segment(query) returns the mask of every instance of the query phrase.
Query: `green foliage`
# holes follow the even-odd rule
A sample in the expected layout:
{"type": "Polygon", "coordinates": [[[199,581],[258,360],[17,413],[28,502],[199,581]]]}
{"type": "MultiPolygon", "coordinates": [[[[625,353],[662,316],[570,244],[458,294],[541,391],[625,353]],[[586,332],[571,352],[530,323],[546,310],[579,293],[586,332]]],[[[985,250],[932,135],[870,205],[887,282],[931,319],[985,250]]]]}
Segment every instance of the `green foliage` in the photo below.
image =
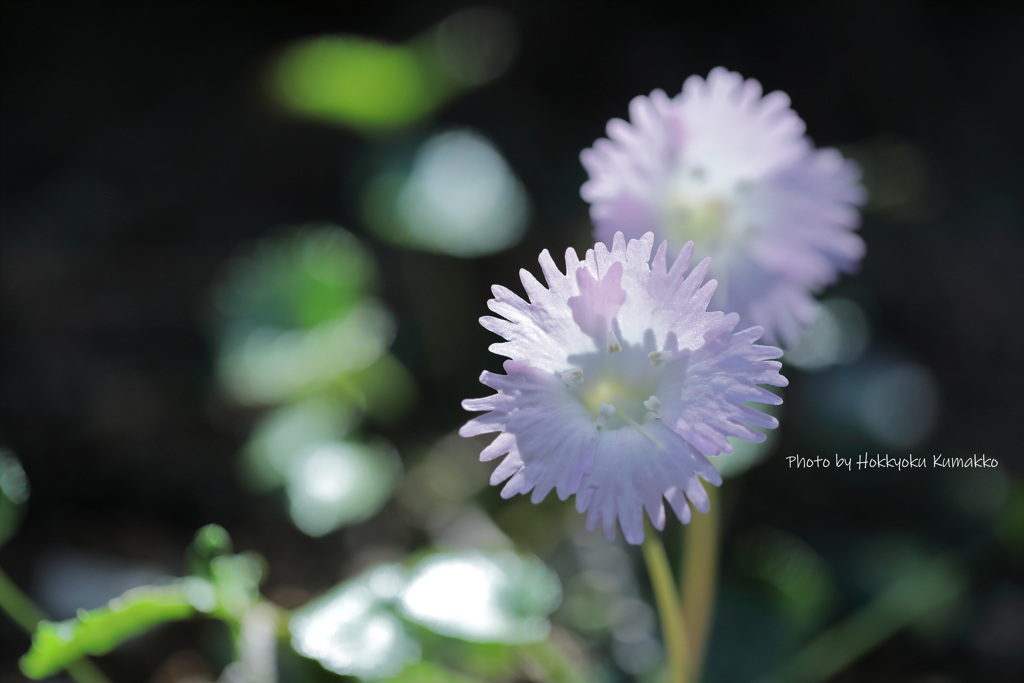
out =
{"type": "Polygon", "coordinates": [[[325,398],[314,398],[280,408],[267,414],[255,430],[243,455],[243,467],[247,479],[256,489],[267,490],[283,487],[288,496],[290,514],[297,527],[309,535],[320,536],[331,532],[342,526],[365,520],[380,510],[401,480],[402,470],[400,458],[391,446],[379,440],[366,443],[344,438],[349,427],[351,410],[342,402],[325,398]]]}
{"type": "Polygon", "coordinates": [[[340,123],[365,132],[387,131],[405,126],[421,118],[435,108],[447,94],[441,75],[412,48],[402,45],[389,45],[354,36],[324,36],[300,42],[287,49],[276,64],[272,77],[272,88],[278,100],[285,106],[299,113],[340,123]]]}
{"type": "Polygon", "coordinates": [[[215,558],[230,553],[232,549],[232,543],[228,533],[221,525],[210,524],[201,528],[196,534],[189,552],[188,561],[191,573],[194,575],[208,578],[210,563],[215,558]]]}
{"type": "Polygon", "coordinates": [[[228,622],[236,633],[248,610],[260,600],[258,588],[264,573],[262,558],[252,553],[230,554],[232,546],[230,536],[221,526],[211,524],[198,531],[190,552],[190,564],[195,575],[174,580],[168,584],[135,588],[112,600],[104,607],[93,610],[81,610],[75,618],[60,622],[41,621],[38,625],[29,652],[19,660],[23,673],[30,678],[38,679],[57,673],[86,655],[100,655],[109,652],[127,639],[166,622],[187,619],[201,613],[228,622]]]}
{"type": "Polygon", "coordinates": [[[282,51],[272,66],[269,81],[271,94],[281,105],[297,114],[329,121],[363,133],[382,134],[399,130],[420,121],[460,92],[496,78],[507,69],[515,54],[517,39],[514,23],[504,12],[484,7],[471,7],[459,11],[404,44],[387,44],[354,35],[327,35],[299,41],[282,51]]]}
{"type": "Polygon", "coordinates": [[[82,610],[76,618],[56,623],[45,621],[39,623],[29,652],[20,659],[21,671],[30,678],[40,679],[57,673],[83,656],[105,654],[129,638],[162,623],[190,618],[201,607],[212,606],[213,600],[207,598],[211,588],[200,579],[193,578],[183,580],[167,586],[150,586],[134,589],[111,601],[107,606],[91,611],[82,610]]]}
{"type": "Polygon", "coordinates": [[[263,241],[231,262],[213,297],[220,312],[219,369],[224,386],[240,403],[279,406],[264,415],[243,453],[243,470],[249,484],[262,491],[284,488],[293,522],[305,533],[318,537],[375,515],[392,495],[402,476],[401,460],[391,446],[379,440],[365,442],[352,433],[366,414],[386,422],[400,415],[412,398],[413,381],[407,370],[386,351],[394,332],[390,313],[370,296],[378,273],[371,254],[351,234],[330,226],[314,226],[263,241]]]}
{"type": "Polygon", "coordinates": [[[561,592],[557,577],[539,560],[510,553],[461,552],[428,554],[408,569],[396,564],[380,566],[343,584],[297,611],[291,623],[292,643],[297,652],[320,662],[324,667],[337,673],[374,679],[401,675],[397,680],[464,680],[435,662],[451,661],[472,680],[474,675],[486,680],[503,677],[517,667],[517,659],[510,647],[545,639],[550,627],[546,617],[558,606],[561,592]]]}
{"type": "Polygon", "coordinates": [[[218,312],[219,370],[224,386],[239,403],[258,405],[274,405],[312,395],[351,393],[352,375],[374,365],[385,353],[393,335],[392,315],[369,295],[378,275],[371,254],[349,233],[331,226],[314,226],[263,241],[231,261],[213,295],[218,312]]]}

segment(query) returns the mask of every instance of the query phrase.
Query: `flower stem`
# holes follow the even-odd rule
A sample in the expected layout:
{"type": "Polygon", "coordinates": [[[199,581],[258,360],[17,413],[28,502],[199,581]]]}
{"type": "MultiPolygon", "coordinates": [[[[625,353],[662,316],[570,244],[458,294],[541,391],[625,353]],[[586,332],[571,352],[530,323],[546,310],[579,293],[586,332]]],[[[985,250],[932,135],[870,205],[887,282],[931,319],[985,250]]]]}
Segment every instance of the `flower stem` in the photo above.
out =
{"type": "Polygon", "coordinates": [[[688,670],[690,655],[690,648],[673,576],[659,533],[648,527],[643,544],[643,553],[652,584],[660,619],[664,643],[671,669],[673,683],[685,683],[689,681],[688,670]]]}
{"type": "Polygon", "coordinates": [[[692,652],[691,676],[694,681],[700,680],[708,642],[716,597],[719,554],[719,513],[718,488],[706,487],[711,506],[708,513],[694,516],[684,532],[681,586],[682,599],[681,608],[687,619],[689,641],[692,652]]]}
{"type": "MultiPolygon", "coordinates": [[[[45,618],[45,614],[17,586],[1,568],[0,570],[0,608],[4,611],[30,636],[34,633],[39,622],[45,618]]],[[[68,665],[66,669],[73,679],[79,683],[110,683],[109,679],[88,659],[83,658],[68,665]]]]}

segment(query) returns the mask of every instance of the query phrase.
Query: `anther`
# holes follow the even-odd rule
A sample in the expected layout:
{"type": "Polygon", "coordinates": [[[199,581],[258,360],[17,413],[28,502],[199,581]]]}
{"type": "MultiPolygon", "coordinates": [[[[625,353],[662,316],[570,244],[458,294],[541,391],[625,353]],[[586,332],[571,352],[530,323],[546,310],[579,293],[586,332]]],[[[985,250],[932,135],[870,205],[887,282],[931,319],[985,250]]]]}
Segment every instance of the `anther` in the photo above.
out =
{"type": "Polygon", "coordinates": [[[561,373],[561,381],[567,386],[574,384],[580,384],[583,382],[583,371],[580,369],[575,369],[561,373]]]}
{"type": "Polygon", "coordinates": [[[658,366],[669,360],[672,355],[672,351],[663,351],[659,352],[655,351],[648,354],[652,366],[658,366]]]}
{"type": "Polygon", "coordinates": [[[620,352],[622,349],[621,345],[615,334],[613,330],[609,329],[607,339],[607,347],[609,353],[620,352]]]}
{"type": "Polygon", "coordinates": [[[606,425],[607,419],[615,413],[615,407],[607,403],[602,402],[598,410],[598,415],[596,421],[597,429],[603,429],[606,425]]]}

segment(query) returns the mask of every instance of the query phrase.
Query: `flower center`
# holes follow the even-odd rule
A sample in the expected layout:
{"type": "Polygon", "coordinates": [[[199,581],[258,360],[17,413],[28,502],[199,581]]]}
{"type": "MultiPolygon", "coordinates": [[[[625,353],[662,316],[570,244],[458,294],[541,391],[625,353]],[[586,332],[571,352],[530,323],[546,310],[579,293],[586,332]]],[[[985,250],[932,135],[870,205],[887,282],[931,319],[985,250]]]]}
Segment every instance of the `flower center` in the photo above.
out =
{"type": "Polygon", "coordinates": [[[699,167],[682,170],[669,182],[665,192],[662,207],[662,219],[668,237],[680,244],[693,239],[697,253],[707,255],[725,234],[730,207],[725,198],[708,184],[703,170],[699,167]]]}
{"type": "Polygon", "coordinates": [[[562,374],[570,391],[591,414],[600,427],[612,429],[642,423],[649,412],[653,411],[651,399],[656,392],[660,376],[657,365],[661,361],[653,359],[640,348],[626,345],[618,351],[598,352],[578,355],[570,359],[580,369],[562,374]]]}

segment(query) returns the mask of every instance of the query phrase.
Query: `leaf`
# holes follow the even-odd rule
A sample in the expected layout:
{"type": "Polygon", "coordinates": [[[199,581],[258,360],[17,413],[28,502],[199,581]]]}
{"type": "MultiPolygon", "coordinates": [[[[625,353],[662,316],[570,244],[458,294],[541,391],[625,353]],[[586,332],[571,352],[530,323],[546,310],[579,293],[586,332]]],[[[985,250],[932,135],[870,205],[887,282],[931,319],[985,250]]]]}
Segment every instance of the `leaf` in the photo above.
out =
{"type": "Polygon", "coordinates": [[[21,671],[30,678],[39,679],[55,674],[85,655],[103,655],[130,638],[164,622],[187,619],[199,611],[212,611],[216,604],[213,587],[201,578],[187,578],[166,586],[149,586],[133,589],[109,602],[107,606],[89,611],[81,610],[77,618],[55,623],[46,620],[39,623],[29,651],[20,660],[21,671]]]}
{"type": "Polygon", "coordinates": [[[374,679],[398,675],[406,666],[420,660],[421,648],[389,606],[403,583],[403,571],[400,566],[392,564],[378,567],[342,584],[294,613],[290,626],[293,647],[298,653],[316,660],[327,669],[336,673],[374,679]]]}
{"type": "Polygon", "coordinates": [[[347,441],[329,441],[316,444],[297,454],[291,464],[285,484],[289,499],[291,517],[300,530],[311,536],[322,536],[343,526],[365,520],[377,513],[390,497],[401,478],[402,471],[400,459],[392,447],[384,443],[364,444],[347,441]]]}
{"type": "Polygon", "coordinates": [[[561,587],[556,575],[536,558],[506,553],[463,552],[459,553],[440,553],[427,557],[414,568],[401,595],[400,606],[403,616],[440,634],[475,642],[525,643],[538,641],[546,637],[550,627],[547,617],[558,606],[561,596],[561,587]]]}
{"type": "Polygon", "coordinates": [[[539,559],[508,553],[459,552],[429,554],[408,570],[397,564],[382,565],[342,584],[294,613],[290,626],[294,651],[320,662],[329,671],[373,680],[397,676],[399,681],[475,681],[474,675],[491,680],[503,678],[514,658],[507,645],[543,640],[550,628],[547,618],[558,604],[561,592],[558,578],[539,559]],[[457,647],[443,646],[444,651],[470,673],[462,675],[421,659],[424,650],[429,653],[444,641],[457,647]],[[408,621],[425,628],[415,628],[408,621]]]}
{"type": "Polygon", "coordinates": [[[302,228],[258,243],[256,247],[233,258],[212,295],[218,314],[219,373],[225,387],[240,403],[261,405],[276,404],[324,391],[349,374],[370,367],[386,350],[394,334],[392,315],[369,296],[378,275],[373,257],[352,234],[331,225],[302,228]]]}
{"type": "Polygon", "coordinates": [[[424,116],[436,106],[446,93],[431,69],[411,48],[400,45],[388,45],[354,36],[323,36],[299,42],[284,52],[275,66],[272,86],[278,99],[283,105],[296,112],[337,122],[362,131],[383,131],[406,126],[424,116]]]}
{"type": "Polygon", "coordinates": [[[224,528],[216,524],[210,524],[201,528],[196,534],[189,552],[189,564],[192,574],[205,578],[210,578],[210,564],[217,557],[231,553],[232,549],[232,542],[229,534],[224,528]]]}

